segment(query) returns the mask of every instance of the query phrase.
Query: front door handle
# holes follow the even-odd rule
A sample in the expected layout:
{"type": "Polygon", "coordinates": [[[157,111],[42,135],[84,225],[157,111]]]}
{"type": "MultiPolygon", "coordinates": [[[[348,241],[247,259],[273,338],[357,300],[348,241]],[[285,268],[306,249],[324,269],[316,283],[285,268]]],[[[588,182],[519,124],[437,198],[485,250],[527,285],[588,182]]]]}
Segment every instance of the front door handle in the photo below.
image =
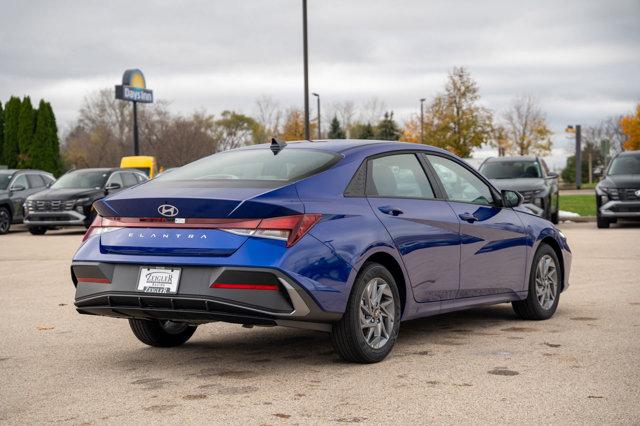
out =
{"type": "Polygon", "coordinates": [[[382,213],[393,216],[398,216],[404,213],[403,212],[403,211],[395,207],[391,206],[381,206],[377,208],[382,212],[382,213]]]}
{"type": "Polygon", "coordinates": [[[461,213],[463,214],[459,214],[459,218],[469,223],[473,223],[479,219],[471,213],[461,213]]]}

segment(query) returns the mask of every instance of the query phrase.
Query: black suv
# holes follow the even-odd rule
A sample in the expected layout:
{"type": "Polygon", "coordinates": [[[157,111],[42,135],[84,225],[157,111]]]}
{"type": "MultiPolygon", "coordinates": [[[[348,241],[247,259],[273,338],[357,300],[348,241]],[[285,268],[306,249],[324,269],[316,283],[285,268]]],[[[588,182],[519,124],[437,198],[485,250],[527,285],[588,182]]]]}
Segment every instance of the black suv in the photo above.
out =
{"type": "Polygon", "coordinates": [[[510,190],[519,192],[523,197],[523,206],[536,215],[545,218],[557,225],[559,217],[559,195],[558,174],[549,172],[547,165],[542,158],[530,156],[520,156],[518,157],[500,157],[487,159],[480,166],[479,171],[501,190],[510,190]]]}
{"type": "Polygon", "coordinates": [[[611,223],[615,223],[618,218],[640,220],[640,151],[628,151],[617,154],[612,160],[603,178],[596,186],[597,228],[608,228],[611,223]]]}
{"type": "Polygon", "coordinates": [[[25,170],[5,169],[0,171],[0,234],[6,234],[9,230],[12,224],[18,223],[22,223],[24,215],[23,206],[25,200],[28,196],[44,190],[56,180],[51,173],[38,170],[25,170]]]}
{"type": "Polygon", "coordinates": [[[25,205],[25,217],[24,222],[32,234],[41,235],[51,228],[63,226],[84,226],[88,228],[95,217],[95,213],[92,209],[92,203],[107,195],[149,180],[143,173],[129,169],[111,168],[94,168],[92,169],[82,169],[71,171],[61,177],[48,189],[27,198],[25,205]]]}

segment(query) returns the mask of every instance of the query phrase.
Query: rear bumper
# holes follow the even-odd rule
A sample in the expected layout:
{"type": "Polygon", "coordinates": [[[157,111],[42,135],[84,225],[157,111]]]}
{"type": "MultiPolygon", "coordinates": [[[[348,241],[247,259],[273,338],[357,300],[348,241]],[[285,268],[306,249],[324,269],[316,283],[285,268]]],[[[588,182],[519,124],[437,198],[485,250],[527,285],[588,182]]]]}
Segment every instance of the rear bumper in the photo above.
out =
{"type": "Polygon", "coordinates": [[[638,201],[609,201],[601,206],[599,209],[600,216],[608,218],[621,218],[640,219],[640,200],[638,201]]]}
{"type": "Polygon", "coordinates": [[[141,265],[100,263],[96,262],[74,262],[71,267],[72,278],[76,287],[75,305],[79,313],[85,314],[127,318],[158,319],[197,323],[218,321],[256,325],[281,325],[329,331],[331,323],[340,319],[340,314],[324,312],[299,284],[278,270],[265,268],[217,267],[205,267],[189,266],[181,268],[181,276],[177,293],[172,295],[145,293],[137,290],[138,276],[141,265]],[[211,284],[227,273],[233,273],[235,277],[253,276],[257,273],[270,275],[278,284],[278,291],[244,290],[221,288],[211,288],[211,284]]]}
{"type": "Polygon", "coordinates": [[[64,210],[62,211],[40,212],[28,213],[25,217],[24,224],[28,226],[84,226],[86,222],[87,218],[85,215],[74,210],[64,210]]]}

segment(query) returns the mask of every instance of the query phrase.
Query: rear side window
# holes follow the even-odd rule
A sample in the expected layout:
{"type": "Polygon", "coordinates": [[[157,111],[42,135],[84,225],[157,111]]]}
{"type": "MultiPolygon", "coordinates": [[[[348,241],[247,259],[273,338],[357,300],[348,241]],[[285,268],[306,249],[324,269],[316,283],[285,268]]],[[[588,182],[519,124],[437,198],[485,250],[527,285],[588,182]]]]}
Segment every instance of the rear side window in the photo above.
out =
{"type": "Polygon", "coordinates": [[[171,172],[160,176],[155,180],[162,181],[195,180],[226,181],[242,180],[284,182],[292,182],[328,169],[339,160],[339,156],[330,152],[308,149],[297,149],[285,148],[276,155],[267,147],[260,149],[253,149],[230,151],[216,154],[183,166],[171,172]]]}
{"type": "Polygon", "coordinates": [[[35,174],[28,174],[27,177],[29,184],[30,188],[41,188],[46,186],[44,179],[39,175],[35,174]]]}
{"type": "Polygon", "coordinates": [[[367,185],[367,193],[372,196],[400,198],[423,198],[430,199],[435,198],[432,188],[422,167],[414,154],[400,154],[398,155],[391,155],[370,160],[370,174],[369,181],[367,185]]]}
{"type": "Polygon", "coordinates": [[[136,185],[138,182],[136,178],[133,173],[122,173],[123,175],[124,186],[126,187],[130,187],[136,185]]]}

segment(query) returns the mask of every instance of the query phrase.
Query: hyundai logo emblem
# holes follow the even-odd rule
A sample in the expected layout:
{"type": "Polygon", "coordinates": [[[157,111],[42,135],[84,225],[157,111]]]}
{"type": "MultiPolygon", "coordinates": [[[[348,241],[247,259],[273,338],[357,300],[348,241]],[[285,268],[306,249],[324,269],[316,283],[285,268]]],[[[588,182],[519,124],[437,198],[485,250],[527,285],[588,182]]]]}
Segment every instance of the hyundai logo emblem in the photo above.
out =
{"type": "Polygon", "coordinates": [[[160,215],[167,217],[174,217],[178,215],[179,211],[175,206],[167,204],[163,204],[158,207],[158,211],[160,215]]]}
{"type": "Polygon", "coordinates": [[[640,198],[640,190],[636,190],[638,191],[635,191],[635,196],[640,198]]]}

